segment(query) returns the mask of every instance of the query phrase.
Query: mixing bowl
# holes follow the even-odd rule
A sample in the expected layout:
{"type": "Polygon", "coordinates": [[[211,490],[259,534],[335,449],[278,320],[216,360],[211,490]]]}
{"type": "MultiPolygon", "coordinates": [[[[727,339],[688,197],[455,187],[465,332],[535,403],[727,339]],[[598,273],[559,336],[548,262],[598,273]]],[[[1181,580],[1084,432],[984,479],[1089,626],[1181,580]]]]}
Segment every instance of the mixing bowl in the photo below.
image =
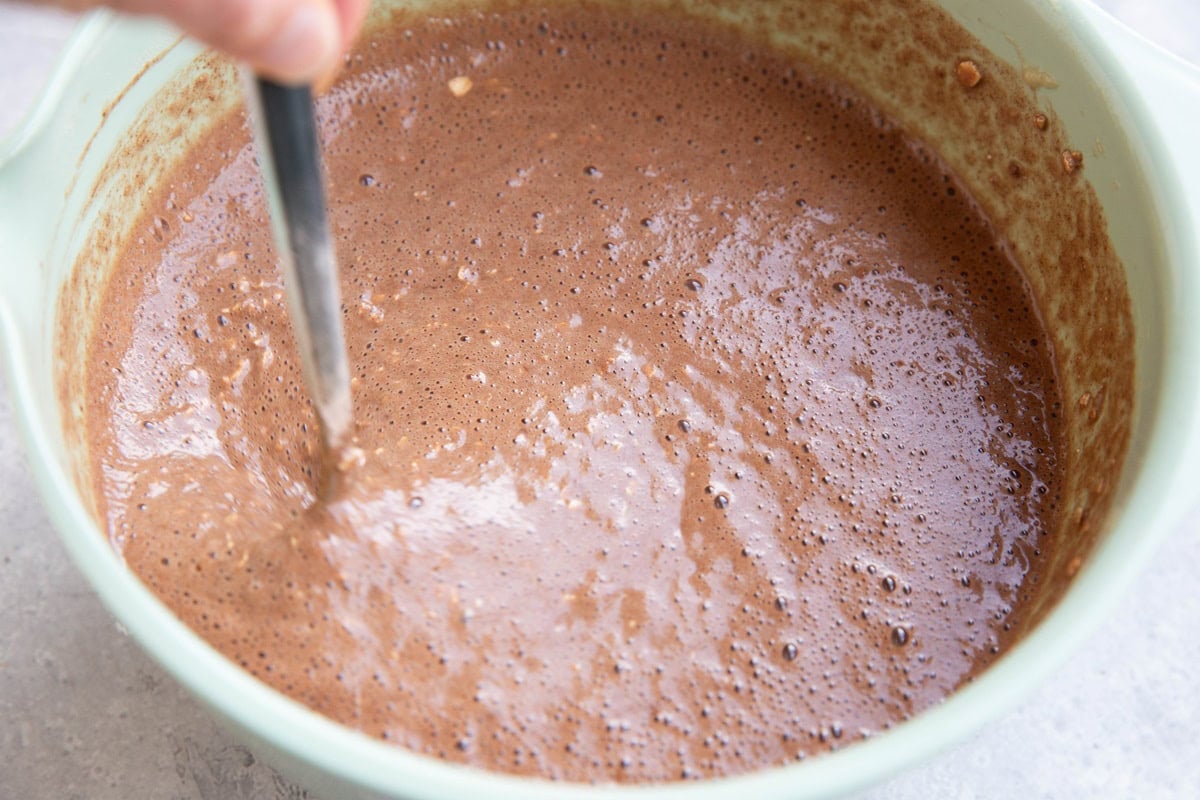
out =
{"type": "MultiPolygon", "coordinates": [[[[1012,63],[1028,102],[1049,112],[1053,130],[1084,155],[1084,173],[1106,215],[1113,248],[1126,268],[1101,287],[1081,288],[1059,267],[1037,271],[1032,283],[1070,322],[1066,327],[1082,340],[1121,321],[1099,313],[1094,292],[1126,291],[1133,333],[1132,375],[1123,376],[1134,392],[1107,435],[1074,436],[1071,458],[1091,465],[1090,482],[1072,492],[1075,528],[1088,534],[1062,571],[1073,576],[1018,644],[985,673],[936,707],[882,735],[810,761],[723,780],[635,787],[563,785],[482,772],[410,753],[341,727],[267,688],[214,651],[180,622],[126,569],[93,519],[90,497],[78,490],[85,475],[77,432],[79,336],[61,335],[64,328],[88,329],[87,303],[100,293],[106,273],[75,269],[82,261],[104,262],[127,234],[144,189],[235,96],[231,69],[161,25],[97,14],[77,30],[38,108],[0,148],[0,241],[7,260],[0,269],[0,329],[16,407],[39,486],[69,552],[113,613],[150,654],[261,753],[287,773],[329,797],[462,797],[679,796],[826,797],[876,781],[961,738],[1011,706],[1061,661],[1119,599],[1121,589],[1187,509],[1200,482],[1200,314],[1200,136],[1200,79],[1195,70],[1146,44],[1082,0],[946,1],[941,5],[987,49],[960,53],[988,67],[993,57],[1012,63]]],[[[877,84],[874,99],[937,147],[977,190],[989,212],[1003,208],[1004,192],[988,190],[987,130],[973,149],[951,115],[923,120],[907,104],[905,84],[890,88],[877,84]]],[[[1080,346],[1078,363],[1066,367],[1065,394],[1074,419],[1096,413],[1089,387],[1108,366],[1121,367],[1122,356],[1080,346]]],[[[835,3],[856,24],[840,31],[847,61],[882,5],[919,18],[921,3],[835,3]]],[[[936,51],[939,42],[902,27],[890,32],[901,44],[936,51]]],[[[756,13],[768,6],[817,9],[822,3],[741,4],[756,13]]],[[[816,11],[809,23],[819,37],[825,29],[816,11]]],[[[757,24],[777,24],[757,13],[757,24]]],[[[883,74],[867,63],[865,75],[883,74]]]]}

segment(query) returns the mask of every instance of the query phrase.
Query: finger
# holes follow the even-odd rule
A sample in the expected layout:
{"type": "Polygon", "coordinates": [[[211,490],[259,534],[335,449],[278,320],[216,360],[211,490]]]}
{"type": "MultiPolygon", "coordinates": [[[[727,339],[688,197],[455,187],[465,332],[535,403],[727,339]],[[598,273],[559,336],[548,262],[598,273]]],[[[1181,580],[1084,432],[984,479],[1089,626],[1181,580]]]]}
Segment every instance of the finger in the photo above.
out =
{"type": "MultiPolygon", "coordinates": [[[[341,3],[346,3],[349,11],[357,13],[358,0],[331,0],[105,0],[104,4],[120,11],[161,16],[172,22],[187,34],[248,64],[260,74],[285,83],[294,84],[311,82],[333,70],[341,54],[344,38],[341,17],[341,3]]],[[[92,5],[88,0],[67,0],[70,5],[92,5]]]]}
{"type": "MultiPolygon", "coordinates": [[[[337,15],[340,21],[341,42],[338,54],[344,54],[350,49],[361,30],[365,18],[369,10],[370,0],[333,0],[337,15]]],[[[314,93],[320,95],[328,91],[337,78],[342,63],[340,59],[337,64],[319,76],[314,83],[314,93]]]]}
{"type": "Polygon", "coordinates": [[[370,6],[370,0],[334,0],[341,26],[341,48],[342,52],[348,51],[361,31],[362,26],[370,6]]]}

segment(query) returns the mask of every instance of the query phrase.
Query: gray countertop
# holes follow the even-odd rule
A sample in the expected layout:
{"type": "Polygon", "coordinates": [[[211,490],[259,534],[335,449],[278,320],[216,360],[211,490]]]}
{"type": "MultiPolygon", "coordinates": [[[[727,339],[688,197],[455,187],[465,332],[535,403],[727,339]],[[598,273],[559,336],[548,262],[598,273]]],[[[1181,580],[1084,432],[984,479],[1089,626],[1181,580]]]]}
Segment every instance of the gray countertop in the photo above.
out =
{"type": "MultiPolygon", "coordinates": [[[[44,513],[26,466],[6,392],[0,392],[0,800],[51,798],[198,800],[298,799],[312,796],[287,782],[226,733],[118,627],[71,563],[44,513]]],[[[930,798],[1200,798],[1200,693],[1196,688],[1200,651],[1200,513],[1195,513],[1173,534],[1123,599],[1124,603],[1050,681],[990,727],[957,747],[864,795],[869,800],[911,800],[930,798]]],[[[10,130],[33,102],[74,20],[68,14],[0,2],[0,132],[10,130]]],[[[1102,0],[1101,4],[1149,37],[1200,64],[1200,5],[1193,0],[1102,0]]]]}

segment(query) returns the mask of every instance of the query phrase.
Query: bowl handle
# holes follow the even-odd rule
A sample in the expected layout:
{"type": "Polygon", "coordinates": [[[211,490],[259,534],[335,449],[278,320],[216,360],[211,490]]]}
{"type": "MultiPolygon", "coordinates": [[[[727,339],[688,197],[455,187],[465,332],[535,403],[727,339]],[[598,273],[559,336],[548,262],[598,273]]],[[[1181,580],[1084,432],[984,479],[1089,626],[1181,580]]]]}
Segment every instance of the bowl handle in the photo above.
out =
{"type": "Polygon", "coordinates": [[[42,261],[67,208],[85,212],[86,192],[74,192],[77,181],[95,177],[88,160],[90,152],[106,153],[121,128],[109,121],[137,111],[159,84],[141,79],[151,67],[169,71],[191,60],[199,49],[198,45],[179,46],[183,39],[175,29],[153,18],[119,18],[114,13],[102,10],[90,12],[80,20],[60,54],[38,101],[20,126],[0,142],[0,256],[0,298],[9,298],[9,305],[20,307],[47,279],[42,261]],[[120,80],[129,81],[122,89],[120,80]]]}
{"type": "Polygon", "coordinates": [[[63,202],[61,184],[70,178],[73,163],[52,152],[46,152],[45,139],[53,136],[63,101],[86,68],[87,60],[112,24],[113,15],[106,11],[96,11],[84,16],[72,32],[34,106],[20,124],[0,142],[0,276],[0,303],[13,306],[38,295],[28,293],[40,288],[42,271],[37,254],[43,252],[49,240],[57,209],[63,202]]]}

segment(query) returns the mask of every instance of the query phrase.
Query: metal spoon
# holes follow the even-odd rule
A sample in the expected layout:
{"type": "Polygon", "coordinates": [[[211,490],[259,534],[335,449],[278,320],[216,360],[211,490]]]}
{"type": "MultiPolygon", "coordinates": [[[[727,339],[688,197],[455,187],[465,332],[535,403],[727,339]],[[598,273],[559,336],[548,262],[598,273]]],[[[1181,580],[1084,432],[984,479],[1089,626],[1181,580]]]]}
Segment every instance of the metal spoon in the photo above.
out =
{"type": "Polygon", "coordinates": [[[338,272],[328,220],[311,88],[307,86],[287,86],[259,77],[250,77],[245,81],[247,101],[259,141],[261,164],[276,241],[282,261],[292,323],[299,350],[303,373],[319,423],[327,457],[335,456],[345,444],[353,423],[349,371],[343,327],[338,272]]]}

